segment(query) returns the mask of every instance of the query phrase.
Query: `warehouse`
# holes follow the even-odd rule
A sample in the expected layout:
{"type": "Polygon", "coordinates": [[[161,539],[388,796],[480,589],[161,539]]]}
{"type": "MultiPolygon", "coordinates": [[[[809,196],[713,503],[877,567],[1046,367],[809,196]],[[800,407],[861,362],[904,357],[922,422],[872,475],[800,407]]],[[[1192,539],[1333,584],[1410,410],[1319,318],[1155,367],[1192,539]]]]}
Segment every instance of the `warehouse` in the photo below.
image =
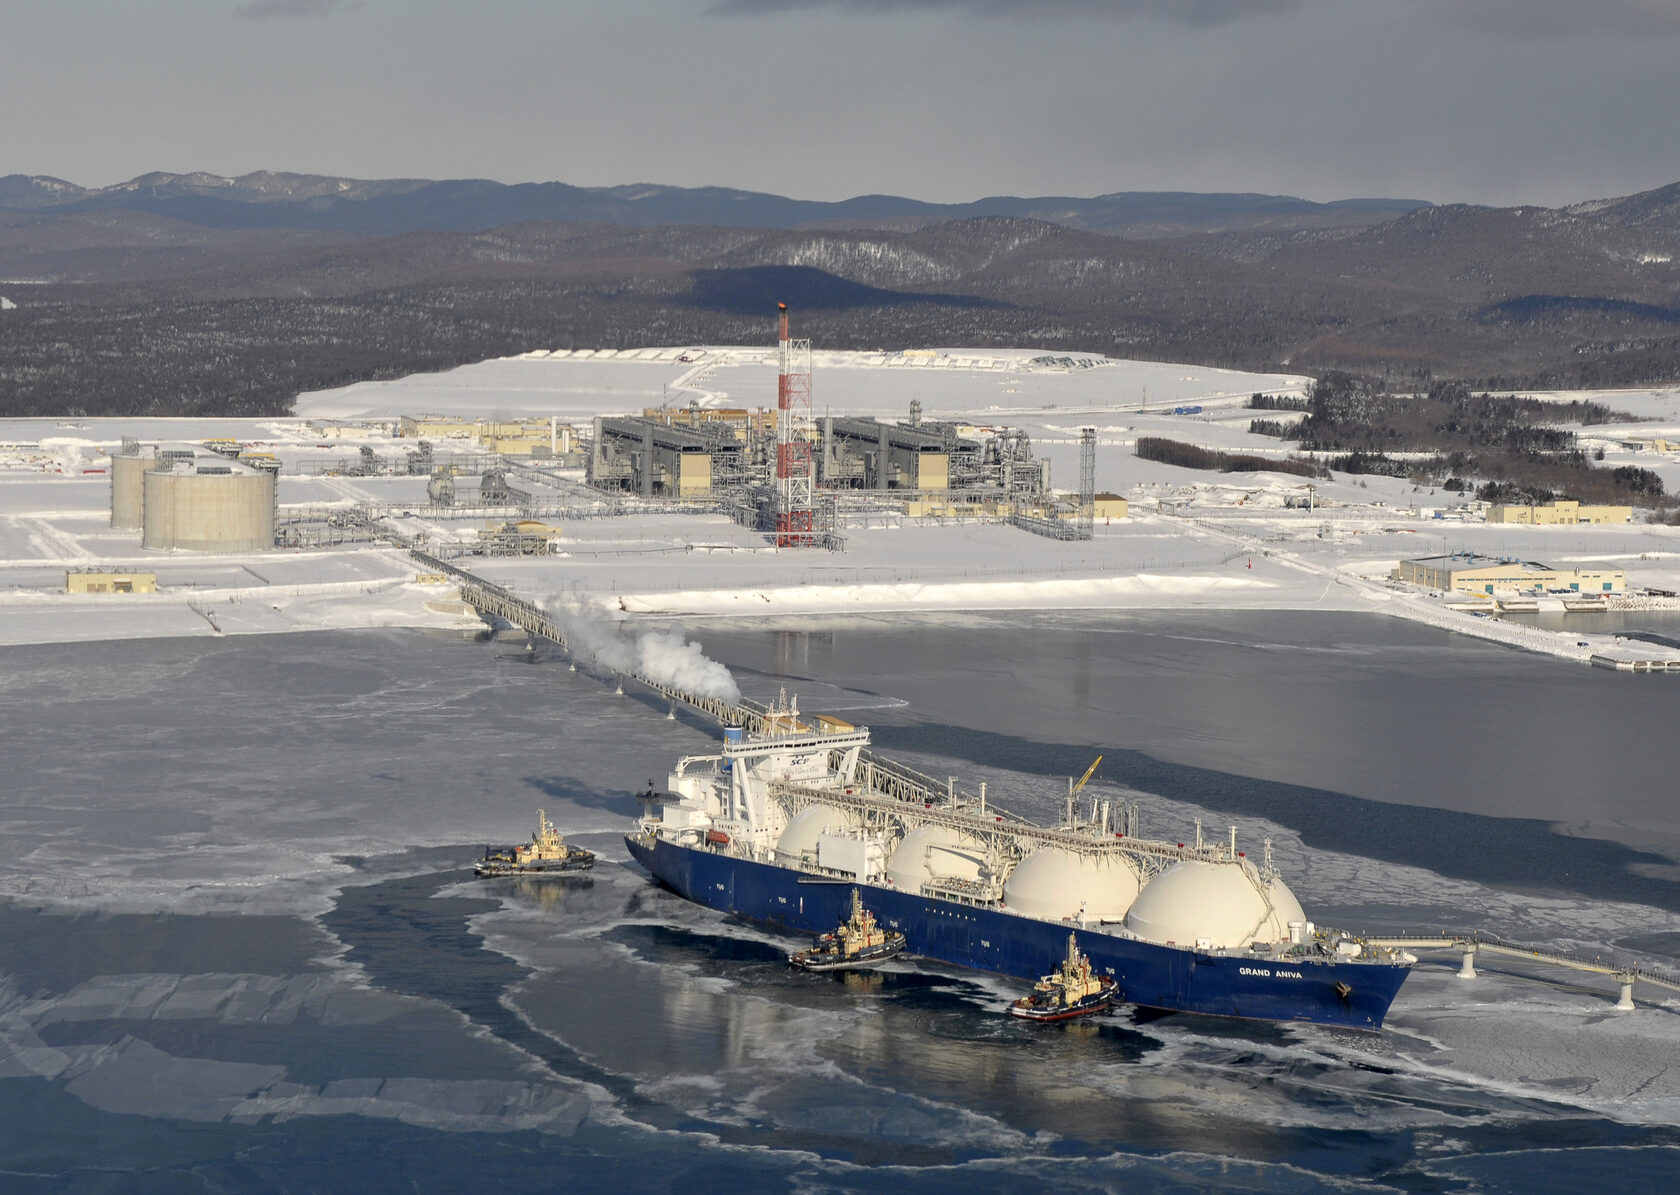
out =
{"type": "Polygon", "coordinates": [[[1488,523],[1543,525],[1619,524],[1631,523],[1633,507],[1622,505],[1585,505],[1573,500],[1558,500],[1540,505],[1494,504],[1489,507],[1487,518],[1488,523]]]}
{"type": "Polygon", "coordinates": [[[1620,593],[1626,590],[1625,572],[1618,569],[1556,569],[1538,562],[1495,558],[1469,552],[1400,561],[1394,576],[1397,580],[1443,591],[1491,594],[1501,591],[1563,591],[1581,593],[1620,593]]]}

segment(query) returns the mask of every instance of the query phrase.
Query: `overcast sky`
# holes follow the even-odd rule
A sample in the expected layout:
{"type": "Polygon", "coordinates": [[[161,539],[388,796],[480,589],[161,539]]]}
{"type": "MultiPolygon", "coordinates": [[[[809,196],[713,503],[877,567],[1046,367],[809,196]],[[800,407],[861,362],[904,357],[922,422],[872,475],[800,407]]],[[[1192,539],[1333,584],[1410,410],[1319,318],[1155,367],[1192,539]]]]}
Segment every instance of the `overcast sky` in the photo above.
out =
{"type": "Polygon", "coordinates": [[[56,0],[0,0],[0,173],[51,174],[93,187],[154,170],[242,173],[262,168],[337,175],[732,186],[823,200],[877,192],[954,202],[992,195],[1090,195],[1123,190],[1255,191],[1325,199],[1374,196],[1505,204],[1555,204],[1629,193],[1680,180],[1679,0],[752,0],[56,0]]]}

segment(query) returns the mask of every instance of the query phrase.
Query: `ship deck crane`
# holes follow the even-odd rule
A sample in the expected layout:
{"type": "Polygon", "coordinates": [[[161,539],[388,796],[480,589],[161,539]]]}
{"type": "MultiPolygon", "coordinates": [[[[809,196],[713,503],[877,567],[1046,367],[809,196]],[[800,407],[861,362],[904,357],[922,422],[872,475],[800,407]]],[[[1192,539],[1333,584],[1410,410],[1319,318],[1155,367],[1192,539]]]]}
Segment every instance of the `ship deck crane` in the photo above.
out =
{"type": "Polygon", "coordinates": [[[1100,754],[1087,769],[1076,783],[1070,778],[1069,794],[1067,798],[1066,821],[1067,825],[1071,827],[1075,824],[1075,801],[1078,795],[1090,780],[1103,759],[1100,754]]]}

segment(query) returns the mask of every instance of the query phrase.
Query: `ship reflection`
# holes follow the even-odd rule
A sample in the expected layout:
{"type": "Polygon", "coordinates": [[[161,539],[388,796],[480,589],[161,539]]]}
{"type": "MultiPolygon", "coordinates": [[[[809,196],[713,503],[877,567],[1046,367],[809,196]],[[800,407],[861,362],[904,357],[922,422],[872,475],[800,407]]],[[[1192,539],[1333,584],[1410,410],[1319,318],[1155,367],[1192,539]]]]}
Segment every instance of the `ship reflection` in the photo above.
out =
{"type": "Polygon", "coordinates": [[[841,985],[849,992],[859,994],[876,994],[883,990],[886,981],[881,973],[871,970],[852,970],[836,972],[841,985]]]}
{"type": "Polygon", "coordinates": [[[498,893],[515,903],[559,912],[565,911],[568,899],[594,886],[593,877],[586,875],[551,876],[538,879],[528,878],[513,878],[505,881],[498,893]]]}

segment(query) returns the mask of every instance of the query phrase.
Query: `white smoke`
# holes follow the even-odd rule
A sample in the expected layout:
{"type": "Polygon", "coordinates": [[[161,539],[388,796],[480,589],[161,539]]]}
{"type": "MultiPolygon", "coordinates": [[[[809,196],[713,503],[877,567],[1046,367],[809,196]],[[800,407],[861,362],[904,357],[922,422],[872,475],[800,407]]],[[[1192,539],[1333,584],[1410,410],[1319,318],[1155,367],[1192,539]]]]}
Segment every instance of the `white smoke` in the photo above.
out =
{"type": "Polygon", "coordinates": [[[680,691],[735,703],[742,697],[739,688],[726,666],[705,656],[699,643],[687,640],[681,630],[636,632],[587,616],[571,602],[558,600],[548,603],[548,612],[558,623],[576,660],[593,661],[612,671],[636,675],[680,691]]]}

